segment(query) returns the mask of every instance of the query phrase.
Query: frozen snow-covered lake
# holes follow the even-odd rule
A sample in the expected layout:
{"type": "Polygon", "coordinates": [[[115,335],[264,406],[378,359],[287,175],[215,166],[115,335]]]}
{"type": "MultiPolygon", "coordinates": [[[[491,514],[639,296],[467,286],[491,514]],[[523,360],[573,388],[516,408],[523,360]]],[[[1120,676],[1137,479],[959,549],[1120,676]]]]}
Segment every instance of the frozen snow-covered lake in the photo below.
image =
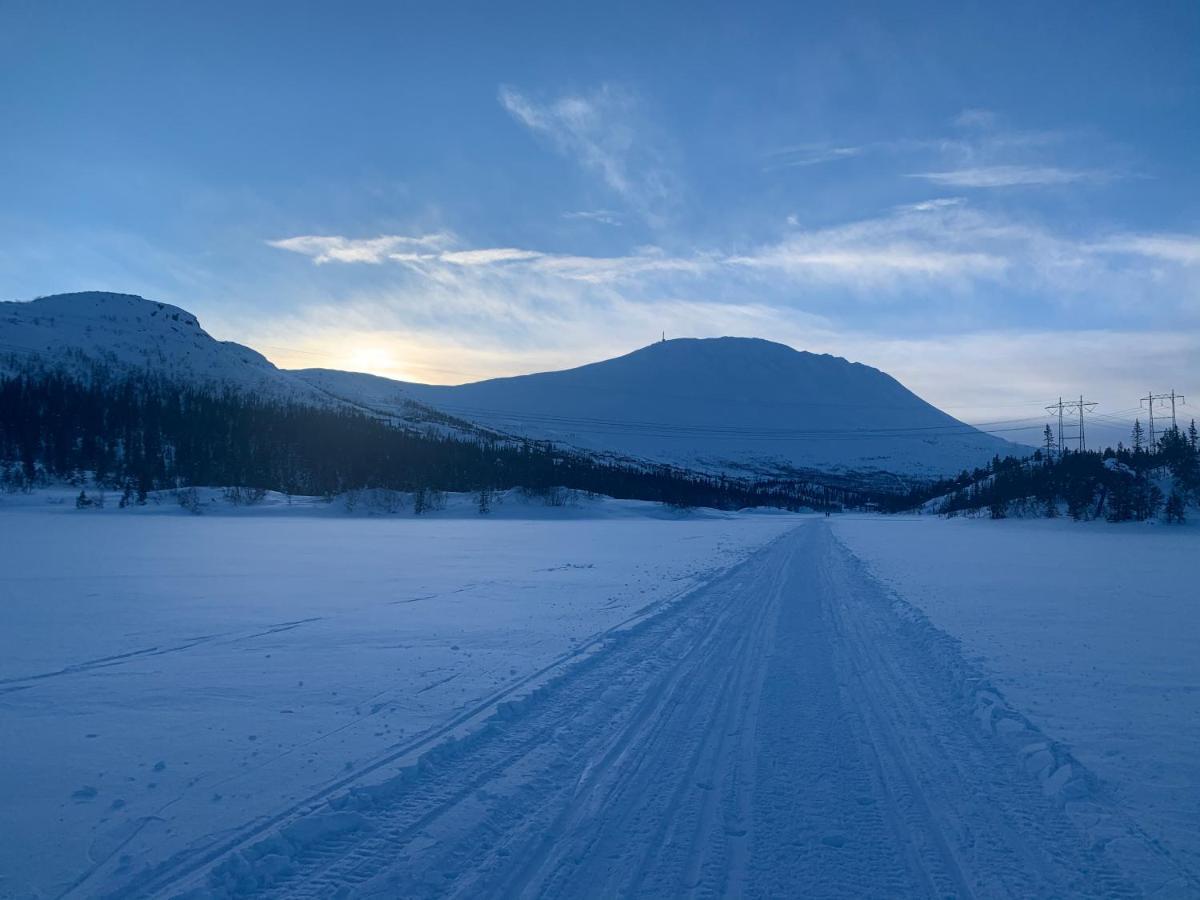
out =
{"type": "Polygon", "coordinates": [[[0,883],[0,896],[57,893],[89,870],[129,854],[131,865],[168,855],[198,837],[264,814],[489,700],[648,606],[684,593],[795,523],[786,517],[651,519],[638,517],[522,520],[237,516],[81,512],[65,507],[0,509],[4,561],[0,574],[0,883]]]}
{"type": "Polygon", "coordinates": [[[1098,775],[1150,834],[1200,873],[1200,580],[1200,528],[1039,520],[980,521],[963,519],[848,517],[837,521],[836,533],[884,583],[925,612],[937,626],[962,640],[966,654],[977,659],[1006,697],[1098,775]]]}
{"type": "Polygon", "coordinates": [[[944,521],[926,518],[669,515],[648,505],[600,502],[553,512],[507,507],[488,520],[453,509],[441,518],[349,517],[324,508],[192,516],[174,510],[92,511],[22,500],[0,504],[0,834],[0,896],[169,896],[198,886],[217,896],[690,894],[699,890],[752,895],[886,896],[1144,893],[1187,897],[1199,889],[1200,619],[1190,587],[1200,532],[1053,522],[944,521]]]}

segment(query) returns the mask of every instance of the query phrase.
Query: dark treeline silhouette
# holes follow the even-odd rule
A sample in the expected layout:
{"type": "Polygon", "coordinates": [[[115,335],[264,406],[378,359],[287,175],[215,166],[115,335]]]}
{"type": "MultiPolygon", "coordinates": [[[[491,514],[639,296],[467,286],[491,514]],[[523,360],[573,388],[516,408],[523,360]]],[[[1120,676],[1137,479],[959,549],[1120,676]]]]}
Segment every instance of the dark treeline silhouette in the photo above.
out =
{"type": "Polygon", "coordinates": [[[319,407],[267,400],[233,392],[217,393],[144,377],[114,377],[94,372],[86,378],[45,371],[0,378],[0,479],[9,490],[63,478],[121,490],[128,501],[144,500],[149,491],[194,486],[236,486],[301,495],[331,496],[367,487],[409,491],[421,496],[427,491],[489,491],[518,487],[546,491],[559,487],[622,498],[729,509],[753,506],[829,509],[873,504],[899,508],[903,501],[826,485],[788,481],[754,481],[703,475],[676,468],[603,461],[538,442],[455,437],[435,429],[400,428],[378,416],[343,407],[319,407]]]}
{"type": "Polygon", "coordinates": [[[930,497],[945,496],[937,511],[946,514],[987,510],[994,519],[1013,514],[1055,516],[1063,513],[1077,519],[1105,518],[1110,521],[1141,521],[1161,515],[1168,522],[1183,523],[1189,504],[1200,503],[1200,437],[1194,420],[1186,430],[1172,426],[1150,447],[1140,423],[1135,423],[1132,436],[1133,447],[1057,454],[1048,431],[1046,449],[1037,451],[1030,459],[995,458],[990,465],[947,482],[928,492],[930,497]]]}

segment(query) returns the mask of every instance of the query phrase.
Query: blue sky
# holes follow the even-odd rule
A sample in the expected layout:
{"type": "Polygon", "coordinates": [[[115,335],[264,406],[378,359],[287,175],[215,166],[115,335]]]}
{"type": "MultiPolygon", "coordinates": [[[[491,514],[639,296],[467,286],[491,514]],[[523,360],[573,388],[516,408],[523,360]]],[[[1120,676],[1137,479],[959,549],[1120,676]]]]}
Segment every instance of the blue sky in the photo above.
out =
{"type": "Polygon", "coordinates": [[[874,364],[965,419],[1021,413],[1056,395],[1087,392],[1115,414],[1150,389],[1200,390],[1200,52],[1200,6],[1194,2],[1104,3],[598,4],[315,4],[7,3],[0,10],[0,295],[13,300],[86,287],[134,292],[190,308],[215,336],[250,343],[282,365],[356,368],[414,380],[453,382],[580,363],[634,349],[660,335],[753,334],[874,364]]]}

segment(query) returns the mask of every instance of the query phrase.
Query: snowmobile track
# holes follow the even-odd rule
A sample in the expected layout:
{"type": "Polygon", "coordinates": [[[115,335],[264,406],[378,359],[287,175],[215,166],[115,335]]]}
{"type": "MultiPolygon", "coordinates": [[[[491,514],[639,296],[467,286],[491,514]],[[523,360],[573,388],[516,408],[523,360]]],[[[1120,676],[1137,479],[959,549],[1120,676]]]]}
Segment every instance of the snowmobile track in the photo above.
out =
{"type": "MultiPolygon", "coordinates": [[[[1081,767],[971,678],[953,649],[884,592],[822,522],[810,522],[785,535],[740,565],[584,654],[560,676],[475,729],[371,786],[359,780],[281,815],[218,854],[133,878],[116,892],[120,896],[254,897],[258,898],[807,896],[822,897],[1141,897],[1139,875],[1122,869],[1080,825],[1080,819],[1119,821],[1081,767]]],[[[1195,888],[1191,874],[1178,871],[1172,884],[1195,888]]],[[[1147,866],[1171,865],[1147,846],[1147,866]]],[[[380,760],[375,779],[390,771],[380,760]]]]}

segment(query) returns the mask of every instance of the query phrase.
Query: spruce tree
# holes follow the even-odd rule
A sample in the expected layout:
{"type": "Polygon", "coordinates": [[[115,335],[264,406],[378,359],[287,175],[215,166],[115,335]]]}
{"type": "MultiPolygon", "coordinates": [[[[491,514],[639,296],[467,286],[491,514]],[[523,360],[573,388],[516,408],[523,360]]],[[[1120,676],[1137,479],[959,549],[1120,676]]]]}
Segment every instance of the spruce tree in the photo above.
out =
{"type": "Polygon", "coordinates": [[[1046,423],[1043,436],[1044,440],[1045,458],[1047,462],[1053,459],[1054,453],[1056,446],[1054,435],[1050,425],[1046,423]]]}

